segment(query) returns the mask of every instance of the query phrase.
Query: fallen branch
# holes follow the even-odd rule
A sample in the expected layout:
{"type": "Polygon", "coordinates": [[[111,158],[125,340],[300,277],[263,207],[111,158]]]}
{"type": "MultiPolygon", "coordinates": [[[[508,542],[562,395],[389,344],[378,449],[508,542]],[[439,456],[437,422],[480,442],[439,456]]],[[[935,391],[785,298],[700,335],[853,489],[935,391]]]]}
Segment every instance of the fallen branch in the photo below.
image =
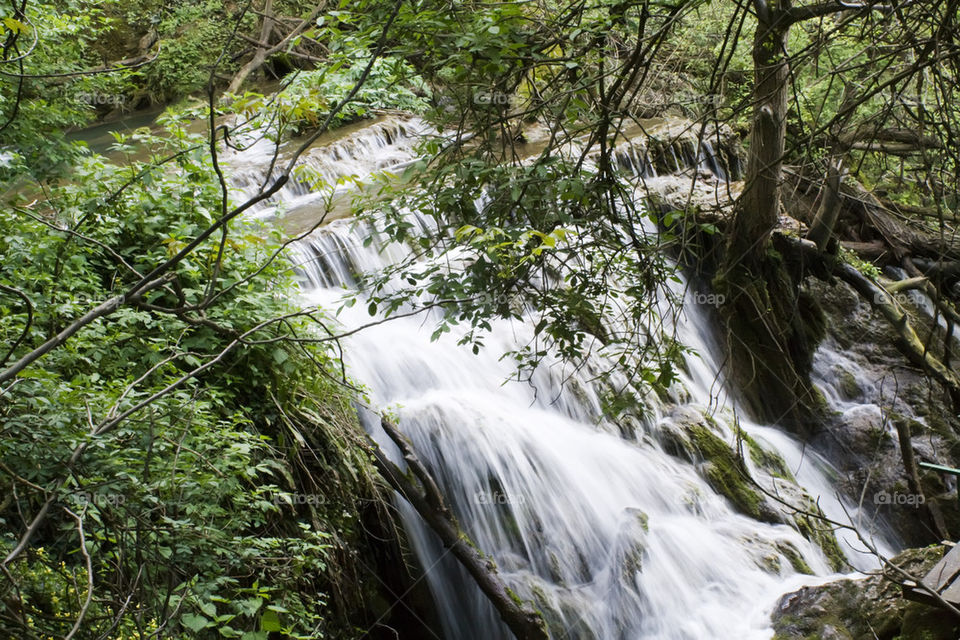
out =
{"type": "Polygon", "coordinates": [[[518,640],[545,640],[549,638],[541,615],[517,597],[502,580],[493,561],[478,550],[468,539],[445,504],[437,486],[430,475],[414,453],[412,448],[395,426],[383,419],[382,425],[386,433],[399,447],[413,474],[420,482],[421,488],[382,452],[379,446],[371,440],[371,449],[377,469],[392,488],[402,495],[440,539],[444,547],[450,551],[467,571],[498,612],[501,618],[518,640]]]}
{"type": "MultiPolygon", "coordinates": [[[[908,315],[889,292],[862,274],[852,266],[843,262],[837,261],[827,270],[829,274],[838,278],[848,284],[877,311],[884,317],[898,336],[897,346],[910,362],[923,369],[946,388],[955,407],[960,410],[960,377],[952,370],[935,357],[918,337],[909,320],[908,315]]],[[[814,243],[777,233],[775,237],[778,245],[800,257],[802,262],[813,265],[822,265],[824,258],[814,243]]],[[[809,272],[822,278],[821,269],[813,268],[809,272]]]]}

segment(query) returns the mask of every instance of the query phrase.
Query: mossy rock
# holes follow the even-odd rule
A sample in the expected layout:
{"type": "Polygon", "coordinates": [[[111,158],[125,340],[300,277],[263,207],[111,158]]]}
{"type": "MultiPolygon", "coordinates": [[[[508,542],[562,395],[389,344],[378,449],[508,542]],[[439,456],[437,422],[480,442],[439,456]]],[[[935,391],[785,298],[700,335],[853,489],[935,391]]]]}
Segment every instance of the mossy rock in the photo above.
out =
{"type": "Polygon", "coordinates": [[[788,560],[793,568],[796,572],[808,575],[815,574],[811,567],[807,564],[799,550],[790,542],[778,542],[776,545],[777,550],[788,560]]]}
{"type": "Polygon", "coordinates": [[[796,483],[795,479],[782,456],[775,452],[765,449],[753,438],[742,429],[738,428],[737,431],[738,435],[747,446],[752,461],[760,468],[767,472],[772,476],[796,483]]]}
{"type": "Polygon", "coordinates": [[[704,461],[703,474],[710,487],[728,499],[738,511],[755,519],[766,522],[781,522],[779,515],[767,505],[763,496],[751,483],[749,472],[741,457],[721,438],[703,424],[692,424],[687,426],[687,435],[697,457],[704,461]]]}
{"type": "Polygon", "coordinates": [[[844,370],[838,374],[838,387],[840,392],[844,399],[848,400],[852,400],[861,396],[862,392],[858,384],[854,375],[848,371],[844,370]]]}
{"type": "MultiPolygon", "coordinates": [[[[773,615],[775,640],[807,640],[823,638],[858,640],[951,640],[959,637],[960,625],[946,613],[936,608],[903,599],[899,584],[880,575],[874,575],[862,580],[842,580],[814,587],[806,587],[783,597],[773,615]]],[[[943,548],[937,545],[932,547],[906,550],[891,560],[914,576],[921,576],[932,567],[943,554],[943,548]]]]}
{"type": "Polygon", "coordinates": [[[807,500],[803,510],[807,513],[798,513],[792,518],[796,528],[806,539],[820,547],[833,570],[839,572],[849,569],[849,564],[838,542],[834,531],[824,520],[823,513],[812,500],[807,500]]]}

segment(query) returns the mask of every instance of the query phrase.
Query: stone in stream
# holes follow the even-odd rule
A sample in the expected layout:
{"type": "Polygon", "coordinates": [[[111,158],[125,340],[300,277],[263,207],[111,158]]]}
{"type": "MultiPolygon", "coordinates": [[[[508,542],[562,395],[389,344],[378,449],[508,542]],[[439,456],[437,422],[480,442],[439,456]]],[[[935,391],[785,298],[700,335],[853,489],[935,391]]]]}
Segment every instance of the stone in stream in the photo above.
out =
{"type": "MultiPolygon", "coordinates": [[[[818,586],[806,587],[782,597],[772,616],[775,633],[774,640],[895,640],[956,640],[960,635],[960,621],[944,610],[904,599],[899,584],[879,574],[858,580],[844,579],[818,586]]],[[[927,548],[909,549],[892,558],[892,562],[918,578],[923,576],[944,554],[944,546],[936,545],[927,548]]]]}

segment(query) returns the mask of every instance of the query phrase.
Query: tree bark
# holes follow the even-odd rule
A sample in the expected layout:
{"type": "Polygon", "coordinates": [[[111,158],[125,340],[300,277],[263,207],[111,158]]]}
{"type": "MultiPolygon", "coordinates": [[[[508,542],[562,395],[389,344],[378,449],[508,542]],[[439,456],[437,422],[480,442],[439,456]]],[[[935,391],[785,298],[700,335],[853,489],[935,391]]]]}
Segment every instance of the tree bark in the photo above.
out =
{"type": "Polygon", "coordinates": [[[389,421],[383,420],[382,425],[386,433],[400,449],[414,477],[420,482],[421,488],[417,488],[414,482],[373,443],[371,447],[375,465],[390,486],[406,499],[467,571],[498,612],[501,618],[518,640],[548,640],[549,636],[541,616],[510,590],[499,575],[494,562],[479,551],[468,539],[445,504],[437,486],[400,432],[389,421]]]}
{"type": "Polygon", "coordinates": [[[226,91],[229,94],[236,94],[248,76],[265,62],[267,55],[269,39],[275,24],[273,12],[273,0],[265,0],[265,4],[263,12],[263,20],[259,39],[260,45],[256,50],[253,58],[238,71],[231,81],[226,91]]]}
{"type": "Polygon", "coordinates": [[[826,252],[831,239],[833,235],[841,204],[840,187],[843,176],[842,161],[838,161],[829,165],[827,178],[822,191],[821,204],[808,232],[807,239],[815,243],[821,253],[826,252]]]}
{"type": "Polygon", "coordinates": [[[756,0],[758,23],[754,36],[752,55],[754,64],[753,111],[743,192],[736,208],[728,249],[727,264],[736,264],[746,257],[757,255],[765,248],[769,235],[779,222],[781,175],[785,145],[789,79],[789,67],[786,50],[789,25],[782,12],[789,9],[788,0],[773,0],[769,4],[761,0],[756,0]]]}

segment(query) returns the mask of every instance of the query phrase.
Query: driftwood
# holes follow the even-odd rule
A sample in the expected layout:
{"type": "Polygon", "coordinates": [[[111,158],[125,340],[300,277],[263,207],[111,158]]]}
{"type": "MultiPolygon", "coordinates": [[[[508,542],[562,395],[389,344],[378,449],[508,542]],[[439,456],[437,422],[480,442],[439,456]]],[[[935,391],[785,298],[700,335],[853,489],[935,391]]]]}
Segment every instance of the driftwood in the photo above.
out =
{"type": "Polygon", "coordinates": [[[383,429],[400,450],[412,474],[412,478],[391,461],[377,445],[371,441],[371,449],[377,469],[394,490],[406,499],[467,571],[498,612],[501,618],[518,640],[548,640],[549,636],[541,616],[507,587],[499,575],[493,561],[481,553],[469,540],[446,505],[436,484],[399,430],[387,420],[382,420],[383,429]]]}

